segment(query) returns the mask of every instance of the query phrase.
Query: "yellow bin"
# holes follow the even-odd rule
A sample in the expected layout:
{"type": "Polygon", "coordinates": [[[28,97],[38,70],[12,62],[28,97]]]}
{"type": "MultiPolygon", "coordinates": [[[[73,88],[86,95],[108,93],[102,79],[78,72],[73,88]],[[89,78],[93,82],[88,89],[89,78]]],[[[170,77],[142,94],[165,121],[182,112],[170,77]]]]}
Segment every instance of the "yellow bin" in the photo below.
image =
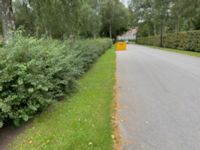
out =
{"type": "Polygon", "coordinates": [[[127,49],[127,47],[126,42],[117,42],[116,45],[116,50],[119,51],[123,51],[127,49]]]}

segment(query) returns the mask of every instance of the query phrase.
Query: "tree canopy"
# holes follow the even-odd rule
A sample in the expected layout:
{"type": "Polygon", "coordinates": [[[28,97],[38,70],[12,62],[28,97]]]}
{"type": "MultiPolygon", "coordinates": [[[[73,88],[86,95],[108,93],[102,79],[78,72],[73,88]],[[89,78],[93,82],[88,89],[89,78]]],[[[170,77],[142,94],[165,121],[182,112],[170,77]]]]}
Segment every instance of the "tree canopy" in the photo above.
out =
{"type": "Polygon", "coordinates": [[[200,0],[195,0],[191,1],[185,0],[131,0],[131,7],[135,14],[136,20],[137,20],[135,26],[138,26],[140,31],[140,36],[159,35],[157,34],[166,33],[170,33],[182,31],[195,30],[199,30],[200,28],[200,6],[200,0]]]}
{"type": "MultiPolygon", "coordinates": [[[[101,0],[103,1],[95,0],[33,0],[17,0],[13,1],[11,0],[7,0],[11,3],[9,7],[13,8],[12,14],[14,13],[16,28],[23,27],[26,34],[31,35],[35,35],[39,37],[44,36],[50,36],[54,38],[82,37],[86,38],[102,36],[108,36],[112,37],[117,34],[122,33],[132,26],[131,21],[132,11],[123,5],[120,0],[101,0]]],[[[0,2],[7,1],[5,0],[0,0],[0,2]]]]}

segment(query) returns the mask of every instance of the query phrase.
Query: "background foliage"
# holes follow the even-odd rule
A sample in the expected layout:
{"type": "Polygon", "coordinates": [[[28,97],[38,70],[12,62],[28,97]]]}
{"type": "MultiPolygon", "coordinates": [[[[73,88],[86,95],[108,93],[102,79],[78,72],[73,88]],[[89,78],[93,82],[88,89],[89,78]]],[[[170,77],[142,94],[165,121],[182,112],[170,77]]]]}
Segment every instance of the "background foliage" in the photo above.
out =
{"type": "Polygon", "coordinates": [[[44,35],[46,36],[50,36],[54,38],[84,37],[84,38],[93,37],[95,38],[101,35],[105,37],[108,36],[110,31],[109,26],[110,24],[112,27],[111,33],[113,37],[117,33],[121,33],[132,27],[131,20],[132,11],[124,6],[119,0],[57,0],[14,0],[13,6],[15,9],[16,22],[17,28],[23,26],[27,34],[36,35],[40,37],[44,35]]]}
{"type": "Polygon", "coordinates": [[[139,26],[139,36],[143,37],[145,36],[160,35],[162,31],[163,34],[183,31],[198,30],[200,29],[200,14],[199,16],[200,10],[200,0],[194,0],[190,1],[186,0],[131,0],[131,4],[130,6],[132,9],[135,15],[135,26],[139,26]]]}

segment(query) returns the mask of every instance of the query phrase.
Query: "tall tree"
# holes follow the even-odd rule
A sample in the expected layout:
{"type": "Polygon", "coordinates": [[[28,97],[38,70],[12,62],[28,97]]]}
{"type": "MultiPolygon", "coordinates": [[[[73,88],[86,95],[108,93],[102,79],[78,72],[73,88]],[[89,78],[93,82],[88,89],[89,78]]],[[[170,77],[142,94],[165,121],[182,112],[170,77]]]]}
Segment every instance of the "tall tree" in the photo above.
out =
{"type": "MultiPolygon", "coordinates": [[[[33,35],[40,37],[49,36],[53,38],[74,37],[97,37],[100,35],[107,36],[111,37],[116,34],[127,30],[127,28],[132,25],[129,20],[131,11],[127,8],[118,0],[55,0],[13,0],[13,7],[15,11],[16,23],[16,28],[23,26],[25,33],[33,35]]],[[[12,0],[0,0],[2,8],[9,8],[9,11],[5,10],[1,12],[9,12],[8,14],[4,15],[4,21],[7,25],[4,31],[11,31],[15,29],[14,22],[14,17],[12,9],[12,0]]],[[[8,34],[5,34],[6,39],[8,39],[8,34]]],[[[4,32],[7,33],[12,33],[10,32],[4,32]]]]}
{"type": "Polygon", "coordinates": [[[1,17],[2,21],[3,35],[5,45],[6,44],[10,41],[8,40],[13,36],[13,32],[15,29],[15,22],[12,6],[12,0],[0,0],[1,17]]]}
{"type": "Polygon", "coordinates": [[[142,31],[148,32],[147,34],[143,33],[143,37],[145,35],[151,36],[149,35],[156,35],[157,33],[157,26],[159,26],[160,32],[159,30],[160,36],[160,45],[163,46],[163,36],[165,32],[165,27],[167,26],[167,22],[169,17],[170,11],[170,7],[172,4],[172,0],[132,0],[132,5],[135,12],[137,14],[139,30],[142,31]]]}
{"type": "MultiPolygon", "coordinates": [[[[162,37],[165,32],[176,32],[192,30],[200,29],[200,0],[193,0],[192,2],[187,0],[132,0],[132,2],[130,6],[132,7],[137,18],[139,23],[138,25],[140,30],[140,35],[142,32],[142,36],[152,35],[156,35],[158,30],[158,25],[160,29],[160,37],[161,35],[162,37]],[[153,29],[152,27],[153,24],[153,29]]],[[[161,40],[161,44],[162,46],[162,42],[161,40]]]]}
{"type": "Polygon", "coordinates": [[[102,33],[103,35],[107,35],[108,34],[110,38],[111,38],[118,33],[119,35],[120,33],[121,32],[126,31],[129,26],[130,20],[130,13],[129,9],[124,6],[119,0],[106,0],[104,4],[101,12],[102,14],[102,25],[103,23],[102,33]]]}
{"type": "Polygon", "coordinates": [[[98,11],[90,6],[89,4],[84,4],[80,10],[81,12],[81,19],[80,17],[81,22],[80,23],[81,27],[80,31],[81,29],[81,35],[82,35],[86,37],[91,37],[96,38],[98,35],[100,31],[101,27],[101,17],[98,11]]]}
{"type": "Polygon", "coordinates": [[[155,0],[155,8],[158,10],[159,14],[158,16],[160,17],[160,46],[163,47],[163,35],[165,31],[165,28],[167,20],[169,13],[170,4],[171,0],[155,0]]]}

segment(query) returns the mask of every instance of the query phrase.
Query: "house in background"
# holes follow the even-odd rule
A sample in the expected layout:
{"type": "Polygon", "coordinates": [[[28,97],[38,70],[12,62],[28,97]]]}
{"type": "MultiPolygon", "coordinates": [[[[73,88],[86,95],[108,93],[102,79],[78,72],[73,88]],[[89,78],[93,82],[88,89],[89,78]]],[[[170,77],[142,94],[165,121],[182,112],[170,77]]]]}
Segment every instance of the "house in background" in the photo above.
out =
{"type": "Polygon", "coordinates": [[[136,28],[132,29],[131,29],[124,34],[120,36],[117,37],[117,40],[123,40],[127,41],[132,40],[136,40],[137,36],[138,29],[136,28]]]}

